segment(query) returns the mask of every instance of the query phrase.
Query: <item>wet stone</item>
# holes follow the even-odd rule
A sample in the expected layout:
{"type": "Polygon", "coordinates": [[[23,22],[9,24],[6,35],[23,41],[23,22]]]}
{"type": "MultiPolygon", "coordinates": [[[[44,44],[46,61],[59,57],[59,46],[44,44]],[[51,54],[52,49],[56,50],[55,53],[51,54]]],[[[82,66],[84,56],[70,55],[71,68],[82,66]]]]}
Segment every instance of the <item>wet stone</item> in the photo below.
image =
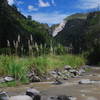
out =
{"type": "Polygon", "coordinates": [[[10,76],[4,78],[5,82],[9,82],[14,81],[14,78],[12,77],[8,77],[10,76]]]}

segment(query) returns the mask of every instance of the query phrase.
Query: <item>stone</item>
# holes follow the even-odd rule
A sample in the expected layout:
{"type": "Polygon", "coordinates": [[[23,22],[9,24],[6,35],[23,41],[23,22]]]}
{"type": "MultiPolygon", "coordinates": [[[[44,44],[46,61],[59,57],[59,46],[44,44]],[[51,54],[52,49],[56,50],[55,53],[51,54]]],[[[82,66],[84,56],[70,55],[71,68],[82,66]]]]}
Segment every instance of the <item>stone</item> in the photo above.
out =
{"type": "Polygon", "coordinates": [[[69,70],[69,72],[73,74],[74,74],[75,77],[78,73],[78,71],[74,69],[69,70]]]}
{"type": "Polygon", "coordinates": [[[94,80],[86,79],[82,79],[84,80],[80,80],[79,83],[80,84],[100,84],[100,81],[98,80],[94,80]]]}
{"type": "Polygon", "coordinates": [[[35,89],[30,88],[30,90],[29,88],[26,92],[26,96],[27,95],[31,97],[35,97],[34,98],[33,100],[41,100],[40,91],[39,91],[35,89]]]}
{"type": "Polygon", "coordinates": [[[77,98],[75,97],[70,96],[69,99],[72,100],[77,100],[77,98]]]}
{"type": "Polygon", "coordinates": [[[8,99],[11,100],[35,100],[31,97],[26,95],[19,95],[17,96],[12,96],[8,99]]]}
{"type": "Polygon", "coordinates": [[[62,95],[63,96],[59,96],[58,95],[57,100],[77,100],[77,98],[75,97],[62,95]]]}
{"type": "Polygon", "coordinates": [[[68,65],[67,64],[64,68],[64,70],[68,70],[72,69],[72,67],[68,65]]]}
{"type": "Polygon", "coordinates": [[[57,75],[61,76],[63,74],[61,72],[57,72],[57,75]]]}
{"type": "Polygon", "coordinates": [[[57,74],[57,72],[55,71],[51,71],[49,72],[52,76],[52,74],[57,74]]]}
{"type": "Polygon", "coordinates": [[[82,73],[85,73],[85,70],[84,69],[80,69],[78,72],[80,76],[82,73]]]}
{"type": "Polygon", "coordinates": [[[57,100],[57,96],[51,96],[50,98],[49,96],[47,100],[57,100]]]}
{"type": "Polygon", "coordinates": [[[31,82],[41,82],[41,79],[37,76],[32,76],[30,79],[31,82]]]}
{"type": "Polygon", "coordinates": [[[59,79],[55,79],[57,80],[52,84],[59,85],[63,84],[64,83],[59,80],[59,79]]]}
{"type": "Polygon", "coordinates": [[[9,100],[9,98],[6,92],[0,92],[0,100],[9,100]]]}
{"type": "Polygon", "coordinates": [[[89,84],[93,83],[89,80],[91,79],[84,79],[82,80],[81,81],[80,79],[79,84],[89,84]]]}
{"type": "Polygon", "coordinates": [[[27,94],[28,93],[32,93],[34,95],[40,94],[40,91],[39,91],[35,89],[31,88],[27,90],[26,93],[27,94]]]}
{"type": "Polygon", "coordinates": [[[14,78],[12,77],[8,77],[10,76],[4,78],[5,82],[9,82],[14,81],[14,78]]]}

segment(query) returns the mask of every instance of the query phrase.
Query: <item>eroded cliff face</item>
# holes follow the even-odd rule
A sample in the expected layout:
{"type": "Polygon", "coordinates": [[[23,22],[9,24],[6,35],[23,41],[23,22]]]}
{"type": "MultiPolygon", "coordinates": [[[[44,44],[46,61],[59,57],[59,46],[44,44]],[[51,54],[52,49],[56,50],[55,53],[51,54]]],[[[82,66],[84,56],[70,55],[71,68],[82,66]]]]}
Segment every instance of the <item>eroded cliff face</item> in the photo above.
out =
{"type": "Polygon", "coordinates": [[[67,21],[63,20],[57,27],[56,26],[52,34],[54,38],[60,31],[62,31],[65,26],[65,25],[67,21]]]}

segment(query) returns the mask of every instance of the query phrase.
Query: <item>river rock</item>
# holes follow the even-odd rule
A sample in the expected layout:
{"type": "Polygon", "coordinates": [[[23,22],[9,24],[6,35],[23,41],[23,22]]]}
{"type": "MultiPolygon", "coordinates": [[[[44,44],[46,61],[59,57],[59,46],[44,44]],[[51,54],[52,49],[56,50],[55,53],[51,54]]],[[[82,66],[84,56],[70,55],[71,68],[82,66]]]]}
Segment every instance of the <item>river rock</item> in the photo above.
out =
{"type": "Polygon", "coordinates": [[[15,80],[14,79],[13,77],[8,77],[10,76],[4,78],[5,83],[6,82],[10,82],[15,80]]]}
{"type": "Polygon", "coordinates": [[[51,96],[50,98],[49,96],[47,100],[57,100],[57,96],[51,96]]]}
{"type": "Polygon", "coordinates": [[[58,85],[60,85],[64,83],[58,79],[57,78],[53,84],[58,85]]]}
{"type": "Polygon", "coordinates": [[[80,69],[78,72],[80,76],[82,73],[85,73],[85,70],[84,69],[80,69]]]}
{"type": "Polygon", "coordinates": [[[26,95],[31,96],[29,97],[33,97],[34,95],[34,99],[32,100],[41,100],[40,91],[39,91],[35,89],[29,89],[26,91],[26,95]]]}
{"type": "Polygon", "coordinates": [[[73,74],[74,74],[74,76],[78,75],[78,71],[74,69],[69,70],[69,72],[73,74]]]}
{"type": "Polygon", "coordinates": [[[91,84],[92,83],[90,79],[82,79],[84,80],[80,80],[79,83],[80,84],[91,84]]]}
{"type": "Polygon", "coordinates": [[[67,64],[64,68],[64,70],[68,70],[72,69],[72,67],[68,65],[67,64]]]}
{"type": "Polygon", "coordinates": [[[0,100],[9,100],[9,98],[6,92],[0,92],[0,100]]]}
{"type": "Polygon", "coordinates": [[[52,76],[52,74],[57,74],[57,72],[55,71],[51,71],[49,72],[52,76]]]}
{"type": "Polygon", "coordinates": [[[41,79],[37,76],[32,76],[31,78],[30,76],[30,81],[33,82],[41,82],[41,79]]]}
{"type": "Polygon", "coordinates": [[[59,96],[58,95],[57,100],[77,100],[77,98],[75,97],[69,96],[65,96],[61,95],[63,96],[59,96]]]}

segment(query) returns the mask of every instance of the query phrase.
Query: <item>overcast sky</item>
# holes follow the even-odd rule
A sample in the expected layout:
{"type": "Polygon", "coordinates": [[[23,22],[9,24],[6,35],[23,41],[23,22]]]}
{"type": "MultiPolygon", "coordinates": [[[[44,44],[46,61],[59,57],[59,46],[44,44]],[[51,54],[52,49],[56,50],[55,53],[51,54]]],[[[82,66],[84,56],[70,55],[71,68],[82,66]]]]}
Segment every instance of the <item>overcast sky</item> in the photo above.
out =
{"type": "Polygon", "coordinates": [[[25,16],[30,15],[32,16],[33,20],[40,21],[38,22],[44,23],[48,23],[50,25],[59,23],[66,17],[74,13],[85,12],[91,9],[97,8],[99,4],[100,0],[8,0],[8,1],[10,5],[15,4],[16,4],[18,8],[25,16]]]}

